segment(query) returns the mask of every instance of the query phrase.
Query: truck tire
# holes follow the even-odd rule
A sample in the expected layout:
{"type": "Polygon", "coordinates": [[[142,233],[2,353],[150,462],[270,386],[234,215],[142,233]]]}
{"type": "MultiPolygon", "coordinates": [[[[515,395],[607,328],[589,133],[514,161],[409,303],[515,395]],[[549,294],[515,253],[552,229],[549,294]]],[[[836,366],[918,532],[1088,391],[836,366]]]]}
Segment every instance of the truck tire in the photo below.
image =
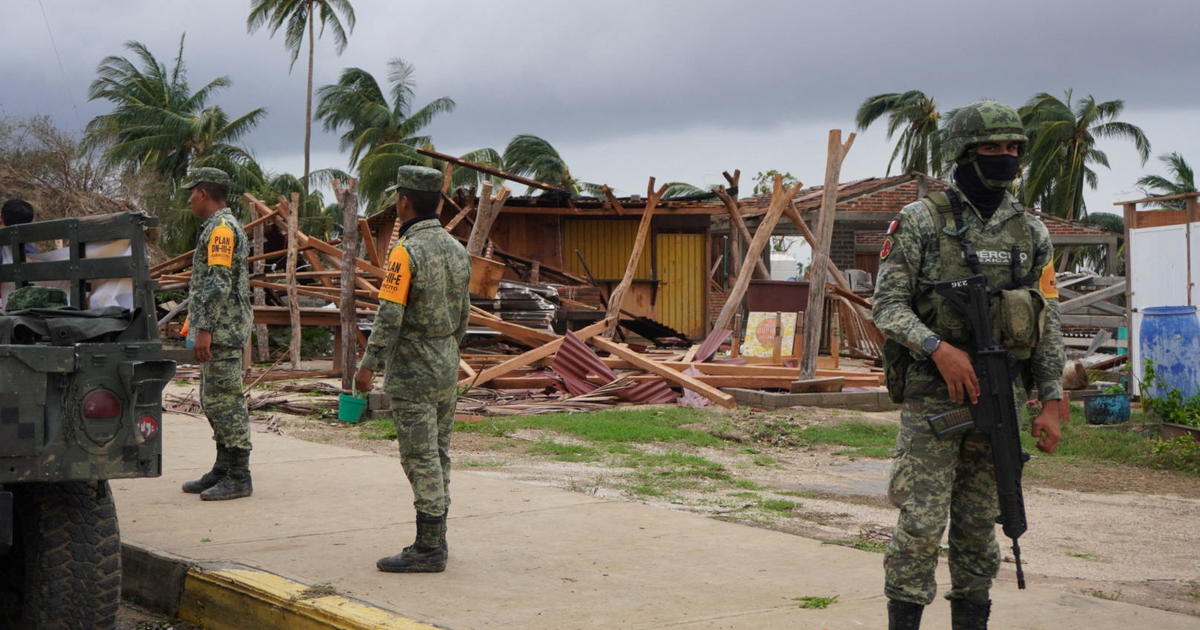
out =
{"type": "Polygon", "coordinates": [[[15,539],[11,552],[1,560],[5,578],[5,618],[0,618],[0,627],[66,630],[114,629],[120,598],[120,539],[115,509],[107,483],[68,482],[13,485],[6,487],[14,493],[15,539]]]}

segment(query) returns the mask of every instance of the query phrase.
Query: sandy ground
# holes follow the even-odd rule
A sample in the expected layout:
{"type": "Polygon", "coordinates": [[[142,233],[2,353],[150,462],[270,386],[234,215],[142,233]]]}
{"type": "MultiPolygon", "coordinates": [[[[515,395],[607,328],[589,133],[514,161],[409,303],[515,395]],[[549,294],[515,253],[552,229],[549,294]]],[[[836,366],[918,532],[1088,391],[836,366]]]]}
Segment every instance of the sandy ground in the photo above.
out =
{"type": "MultiPolygon", "coordinates": [[[[499,437],[467,433],[456,433],[452,448],[457,467],[476,473],[557,487],[604,497],[647,503],[667,509],[686,510],[860,548],[882,550],[897,516],[885,497],[890,461],[837,454],[844,447],[775,445],[749,441],[720,448],[697,448],[674,444],[638,445],[639,450],[650,453],[687,452],[721,464],[732,477],[754,483],[753,492],[727,487],[679,488],[662,497],[630,492],[631,469],[611,467],[602,462],[565,462],[527,452],[538,440],[552,439],[559,444],[583,443],[568,436],[525,430],[499,437]],[[759,502],[764,499],[791,500],[797,505],[789,510],[763,510],[759,502]]],[[[1195,532],[1200,519],[1200,479],[1159,471],[1105,467],[1095,475],[1078,475],[1068,478],[1026,478],[1026,504],[1031,528],[1020,540],[1029,587],[1052,585],[1083,594],[1200,616],[1200,541],[1195,532]]],[[[363,439],[361,428],[323,420],[273,413],[256,421],[256,431],[278,431],[293,437],[397,456],[394,441],[363,439]]],[[[883,423],[898,422],[898,412],[869,414],[800,409],[784,411],[789,422],[816,424],[850,417],[883,423]]],[[[1015,581],[1007,538],[999,537],[1006,561],[1000,580],[1015,581]]],[[[756,414],[740,410],[735,427],[762,420],[756,414]]],[[[396,483],[405,483],[398,463],[396,483]]]]}

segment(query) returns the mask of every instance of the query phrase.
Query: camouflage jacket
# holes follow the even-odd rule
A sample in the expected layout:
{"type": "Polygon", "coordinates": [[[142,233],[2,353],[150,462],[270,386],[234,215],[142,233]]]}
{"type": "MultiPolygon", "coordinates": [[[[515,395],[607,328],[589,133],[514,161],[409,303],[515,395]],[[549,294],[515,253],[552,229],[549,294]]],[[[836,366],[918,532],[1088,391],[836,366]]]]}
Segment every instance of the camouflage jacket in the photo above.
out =
{"type": "Polygon", "coordinates": [[[412,222],[389,253],[384,281],[379,294],[381,304],[361,365],[372,370],[388,368],[383,387],[391,396],[408,400],[436,402],[450,400],[455,396],[459,359],[459,344],[465,332],[469,315],[469,298],[470,258],[463,246],[441,227],[436,218],[412,222]]]}
{"type": "Polygon", "coordinates": [[[223,208],[206,220],[202,227],[193,258],[189,310],[189,340],[194,342],[196,331],[205,330],[211,332],[213,344],[240,348],[245,345],[250,333],[252,313],[247,261],[248,253],[247,239],[240,223],[228,208],[223,208]]]}
{"type": "MultiPolygon", "coordinates": [[[[935,333],[918,317],[915,306],[918,291],[933,282],[956,279],[938,277],[941,269],[941,248],[933,213],[919,200],[904,207],[890,228],[881,253],[881,260],[874,297],[873,315],[877,326],[891,339],[909,348],[917,359],[913,369],[921,370],[940,381],[936,368],[921,349],[922,340],[935,333]]],[[[1033,252],[1028,269],[1042,270],[1041,281],[1034,284],[1045,298],[1044,323],[1041,336],[1030,356],[1030,367],[1039,400],[1054,400],[1062,398],[1061,373],[1065,359],[1056,289],[1053,284],[1052,247],[1047,229],[1040,219],[1020,208],[1008,194],[986,223],[976,209],[963,197],[963,218],[967,228],[994,237],[1003,232],[1007,221],[1027,221],[1033,243],[1008,243],[1021,246],[1021,252],[1033,252]]],[[[997,251],[979,250],[981,264],[989,278],[995,275],[997,265],[1007,268],[1011,255],[997,247],[997,251]]],[[[954,231],[952,218],[943,229],[954,231]]],[[[940,383],[940,391],[945,392],[945,385],[940,383]]]]}

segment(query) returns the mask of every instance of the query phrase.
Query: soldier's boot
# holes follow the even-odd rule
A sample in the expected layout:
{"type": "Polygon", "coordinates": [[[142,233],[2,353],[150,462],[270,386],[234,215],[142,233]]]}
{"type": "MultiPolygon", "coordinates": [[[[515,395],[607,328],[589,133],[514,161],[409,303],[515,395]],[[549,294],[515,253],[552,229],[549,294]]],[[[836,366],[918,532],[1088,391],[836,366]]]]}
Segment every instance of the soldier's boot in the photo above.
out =
{"type": "Polygon", "coordinates": [[[232,457],[232,462],[227,473],[217,484],[201,493],[201,499],[206,501],[227,500],[251,496],[253,491],[249,465],[250,450],[241,449],[230,449],[232,457]]]}
{"type": "MultiPolygon", "coordinates": [[[[448,507],[446,512],[443,516],[441,522],[439,535],[440,547],[448,556],[448,545],[446,539],[446,534],[448,514],[448,507]]],[[[404,548],[402,552],[407,551],[415,545],[415,542],[414,545],[410,545],[404,548]]]]}
{"type": "Polygon", "coordinates": [[[951,604],[952,630],[986,630],[990,613],[991,601],[978,602],[967,599],[953,599],[951,604]]]}
{"type": "Polygon", "coordinates": [[[182,486],[182,492],[193,494],[199,494],[217,484],[227,473],[232,462],[232,456],[227,448],[218,443],[216,459],[211,470],[203,475],[199,479],[185,482],[182,486]]]}
{"type": "Polygon", "coordinates": [[[377,561],[377,567],[380,571],[408,573],[427,572],[443,572],[446,565],[447,553],[442,547],[445,531],[445,514],[437,516],[429,515],[418,512],[416,524],[417,534],[414,544],[406,548],[399,554],[383,558],[377,561]]]}
{"type": "Polygon", "coordinates": [[[888,630],[919,630],[924,606],[909,602],[889,599],[887,607],[889,623],[888,630]]]}

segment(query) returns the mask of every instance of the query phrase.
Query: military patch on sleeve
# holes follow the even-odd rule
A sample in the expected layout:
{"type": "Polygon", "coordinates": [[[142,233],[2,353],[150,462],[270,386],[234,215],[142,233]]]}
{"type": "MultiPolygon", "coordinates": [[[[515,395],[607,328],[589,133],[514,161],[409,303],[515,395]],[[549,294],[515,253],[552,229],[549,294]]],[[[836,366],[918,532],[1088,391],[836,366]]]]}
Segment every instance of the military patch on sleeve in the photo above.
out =
{"type": "Polygon", "coordinates": [[[388,258],[384,279],[379,294],[379,299],[406,305],[412,278],[412,273],[409,254],[403,245],[397,245],[392,250],[388,258]]]}
{"type": "Polygon", "coordinates": [[[207,245],[207,265],[212,266],[221,266],[230,267],[232,263],[234,244],[235,239],[233,230],[223,222],[212,229],[207,245]]]}
{"type": "Polygon", "coordinates": [[[900,224],[900,217],[898,216],[890,222],[887,228],[886,233],[888,236],[894,233],[898,228],[900,224]]]}
{"type": "Polygon", "coordinates": [[[1059,298],[1059,293],[1056,282],[1055,271],[1053,265],[1053,261],[1048,261],[1044,267],[1039,282],[1039,290],[1044,298],[1059,298]]]}
{"type": "Polygon", "coordinates": [[[893,240],[891,236],[887,236],[884,240],[880,253],[880,260],[886,260],[890,254],[893,248],[893,240]]]}

